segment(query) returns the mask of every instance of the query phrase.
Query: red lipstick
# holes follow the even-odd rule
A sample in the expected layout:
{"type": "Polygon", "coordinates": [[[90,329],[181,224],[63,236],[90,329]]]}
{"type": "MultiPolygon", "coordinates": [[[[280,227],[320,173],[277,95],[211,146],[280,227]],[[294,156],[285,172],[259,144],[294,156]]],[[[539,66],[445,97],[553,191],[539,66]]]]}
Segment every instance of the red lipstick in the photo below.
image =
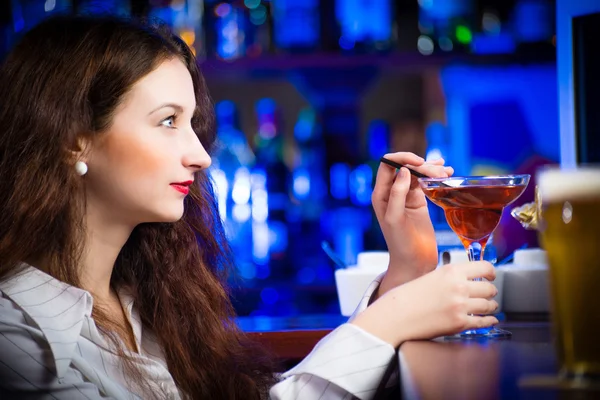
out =
{"type": "Polygon", "coordinates": [[[189,193],[189,186],[194,182],[190,180],[190,181],[179,182],[177,183],[172,183],[170,184],[174,189],[183,194],[186,195],[189,193]]]}

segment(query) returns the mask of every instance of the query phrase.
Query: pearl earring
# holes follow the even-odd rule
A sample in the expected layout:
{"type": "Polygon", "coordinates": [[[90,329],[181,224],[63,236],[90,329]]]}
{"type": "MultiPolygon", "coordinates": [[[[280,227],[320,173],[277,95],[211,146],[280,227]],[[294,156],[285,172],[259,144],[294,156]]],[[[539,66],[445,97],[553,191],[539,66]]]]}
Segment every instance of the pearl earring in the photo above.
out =
{"type": "Polygon", "coordinates": [[[88,170],[88,167],[86,163],[82,161],[77,161],[75,164],[75,169],[78,175],[82,176],[86,174],[88,170]]]}

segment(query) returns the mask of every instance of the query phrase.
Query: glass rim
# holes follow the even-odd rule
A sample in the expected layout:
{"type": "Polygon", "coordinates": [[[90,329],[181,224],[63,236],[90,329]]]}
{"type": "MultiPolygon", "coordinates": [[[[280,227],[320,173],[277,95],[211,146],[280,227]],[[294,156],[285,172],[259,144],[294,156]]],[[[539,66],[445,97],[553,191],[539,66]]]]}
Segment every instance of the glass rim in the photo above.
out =
{"type": "Polygon", "coordinates": [[[498,175],[476,176],[461,176],[439,177],[419,177],[418,180],[425,182],[441,182],[453,180],[460,180],[464,181],[475,180],[489,180],[512,179],[530,179],[532,175],[528,174],[510,174],[506,175],[498,175]]]}

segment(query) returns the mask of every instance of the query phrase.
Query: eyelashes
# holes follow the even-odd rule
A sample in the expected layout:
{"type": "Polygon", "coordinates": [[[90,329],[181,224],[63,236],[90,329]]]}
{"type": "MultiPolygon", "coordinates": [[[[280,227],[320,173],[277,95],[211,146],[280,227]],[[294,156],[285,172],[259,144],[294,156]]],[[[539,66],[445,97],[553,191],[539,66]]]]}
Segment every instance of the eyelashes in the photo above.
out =
{"type": "Polygon", "coordinates": [[[160,122],[160,125],[166,127],[170,129],[176,129],[175,123],[177,122],[178,115],[176,114],[174,114],[164,119],[160,122]]]}
{"type": "MultiPolygon", "coordinates": [[[[180,117],[176,112],[168,117],[160,121],[159,125],[171,129],[177,129],[177,126],[180,121],[180,117]]],[[[195,113],[192,117],[190,121],[190,125],[194,128],[201,122],[201,115],[195,113]]]]}

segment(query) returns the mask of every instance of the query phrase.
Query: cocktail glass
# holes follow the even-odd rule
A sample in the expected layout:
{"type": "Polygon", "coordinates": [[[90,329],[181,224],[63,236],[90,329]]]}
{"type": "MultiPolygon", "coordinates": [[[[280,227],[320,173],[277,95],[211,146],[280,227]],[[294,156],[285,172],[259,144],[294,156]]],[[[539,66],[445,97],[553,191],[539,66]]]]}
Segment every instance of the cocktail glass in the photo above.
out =
{"type": "MultiPolygon", "coordinates": [[[[504,208],[519,198],[529,183],[530,175],[503,175],[499,176],[479,176],[436,178],[418,178],[419,183],[426,196],[435,204],[439,206],[444,210],[446,219],[450,227],[459,237],[466,250],[470,261],[483,260],[485,247],[491,235],[499,223],[504,208]]],[[[496,338],[511,337],[510,332],[493,327],[466,330],[457,336],[465,338],[496,338]]]]}

